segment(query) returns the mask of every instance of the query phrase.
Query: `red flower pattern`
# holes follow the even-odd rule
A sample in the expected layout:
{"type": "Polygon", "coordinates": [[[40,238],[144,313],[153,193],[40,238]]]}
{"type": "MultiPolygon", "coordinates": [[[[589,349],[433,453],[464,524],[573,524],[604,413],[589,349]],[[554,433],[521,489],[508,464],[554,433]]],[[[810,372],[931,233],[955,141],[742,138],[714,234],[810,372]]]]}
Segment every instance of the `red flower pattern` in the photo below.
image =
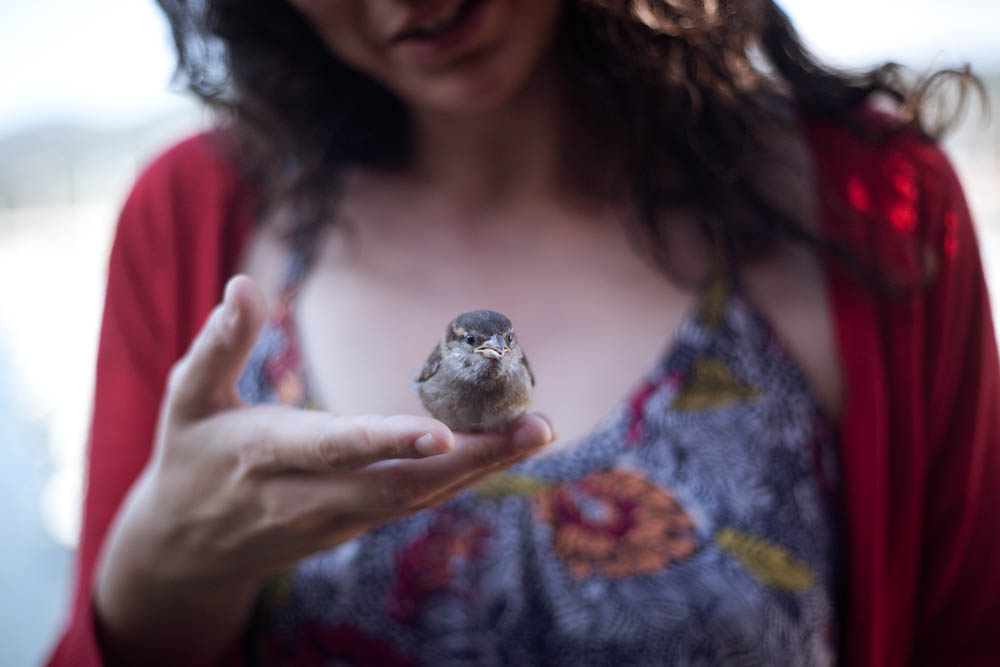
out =
{"type": "Polygon", "coordinates": [[[268,378],[282,404],[298,406],[304,404],[306,391],[300,354],[298,348],[294,343],[296,339],[291,308],[291,294],[281,299],[271,318],[271,325],[282,334],[285,344],[281,345],[266,361],[265,369],[268,378]]]}
{"type": "Polygon", "coordinates": [[[466,522],[446,514],[441,514],[428,531],[399,550],[396,556],[394,581],[389,594],[389,614],[401,623],[412,623],[416,618],[421,607],[428,597],[449,587],[459,567],[463,562],[477,558],[484,552],[489,531],[486,525],[466,522]]]}
{"type": "Polygon", "coordinates": [[[865,185],[861,178],[857,176],[851,176],[847,182],[847,193],[850,204],[856,209],[866,213],[870,213],[872,209],[871,198],[865,185]]]}
{"type": "Polygon", "coordinates": [[[627,446],[634,447],[641,443],[643,432],[643,423],[645,407],[649,400],[656,392],[660,388],[664,386],[678,386],[683,378],[677,372],[667,372],[651,380],[645,381],[636,388],[629,397],[627,403],[628,418],[625,435],[627,446]]]}

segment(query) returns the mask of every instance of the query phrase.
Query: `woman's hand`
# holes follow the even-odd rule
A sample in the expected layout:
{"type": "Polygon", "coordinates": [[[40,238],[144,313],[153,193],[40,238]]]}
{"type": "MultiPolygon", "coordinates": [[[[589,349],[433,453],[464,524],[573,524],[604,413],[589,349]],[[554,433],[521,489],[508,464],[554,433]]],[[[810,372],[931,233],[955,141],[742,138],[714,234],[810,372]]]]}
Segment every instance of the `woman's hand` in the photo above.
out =
{"type": "Polygon", "coordinates": [[[194,663],[218,659],[243,628],[262,579],[315,552],[335,546],[383,522],[442,501],[483,478],[526,457],[553,438],[552,426],[539,416],[525,415],[503,434],[454,434],[439,421],[419,416],[345,417],[278,406],[244,406],[236,394],[236,382],[265,317],[263,297],[249,278],[237,277],[228,284],[223,304],[217,307],[188,351],[171,372],[159,422],[152,460],[130,493],[107,538],[97,580],[95,598],[106,652],[126,662],[194,663]]]}

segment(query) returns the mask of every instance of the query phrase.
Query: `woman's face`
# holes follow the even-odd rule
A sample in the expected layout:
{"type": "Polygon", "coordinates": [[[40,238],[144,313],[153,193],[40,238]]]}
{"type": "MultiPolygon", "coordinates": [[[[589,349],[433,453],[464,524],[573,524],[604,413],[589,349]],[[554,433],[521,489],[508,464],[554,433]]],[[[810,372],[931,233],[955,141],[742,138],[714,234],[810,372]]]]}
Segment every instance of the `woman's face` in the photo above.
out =
{"type": "Polygon", "coordinates": [[[495,108],[511,97],[549,56],[560,12],[561,0],[289,0],[310,22],[335,55],[347,64],[368,75],[396,94],[412,108],[450,113],[473,113],[495,108]]]}

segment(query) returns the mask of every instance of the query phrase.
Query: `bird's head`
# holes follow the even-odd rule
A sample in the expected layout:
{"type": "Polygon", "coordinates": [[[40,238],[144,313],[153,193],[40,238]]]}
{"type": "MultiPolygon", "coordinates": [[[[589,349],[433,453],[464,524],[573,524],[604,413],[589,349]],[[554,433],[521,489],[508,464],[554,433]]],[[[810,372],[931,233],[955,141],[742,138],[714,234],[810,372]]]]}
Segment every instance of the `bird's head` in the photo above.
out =
{"type": "Polygon", "coordinates": [[[520,362],[521,353],[510,320],[505,316],[492,310],[477,310],[460,315],[450,322],[445,334],[444,343],[446,355],[461,361],[462,365],[475,371],[479,374],[499,374],[514,366],[520,362]]]}

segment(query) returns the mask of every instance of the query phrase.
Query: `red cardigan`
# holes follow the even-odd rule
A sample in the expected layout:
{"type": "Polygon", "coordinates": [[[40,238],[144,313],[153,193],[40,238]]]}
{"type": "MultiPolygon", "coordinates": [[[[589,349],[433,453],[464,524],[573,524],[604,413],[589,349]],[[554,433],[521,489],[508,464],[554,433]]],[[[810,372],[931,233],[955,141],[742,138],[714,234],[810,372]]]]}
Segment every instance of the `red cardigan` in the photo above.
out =
{"type": "MultiPolygon", "coordinates": [[[[847,391],[841,430],[842,505],[846,543],[847,580],[841,661],[850,665],[1000,665],[1000,368],[977,244],[961,188],[947,160],[936,146],[905,133],[879,143],[864,141],[840,127],[813,119],[805,121],[815,163],[825,233],[898,272],[914,271],[918,263],[904,249],[928,247],[937,269],[930,287],[911,299],[878,299],[829,260],[826,272],[847,391]]],[[[179,358],[214,305],[238,261],[251,230],[250,198],[210,134],[180,143],[145,170],[124,207],[111,256],[97,372],[96,397],[89,441],[89,470],[75,600],[67,628],[50,660],[51,665],[101,665],[91,601],[91,576],[105,532],[122,499],[148,459],[167,370],[179,358]]]]}

